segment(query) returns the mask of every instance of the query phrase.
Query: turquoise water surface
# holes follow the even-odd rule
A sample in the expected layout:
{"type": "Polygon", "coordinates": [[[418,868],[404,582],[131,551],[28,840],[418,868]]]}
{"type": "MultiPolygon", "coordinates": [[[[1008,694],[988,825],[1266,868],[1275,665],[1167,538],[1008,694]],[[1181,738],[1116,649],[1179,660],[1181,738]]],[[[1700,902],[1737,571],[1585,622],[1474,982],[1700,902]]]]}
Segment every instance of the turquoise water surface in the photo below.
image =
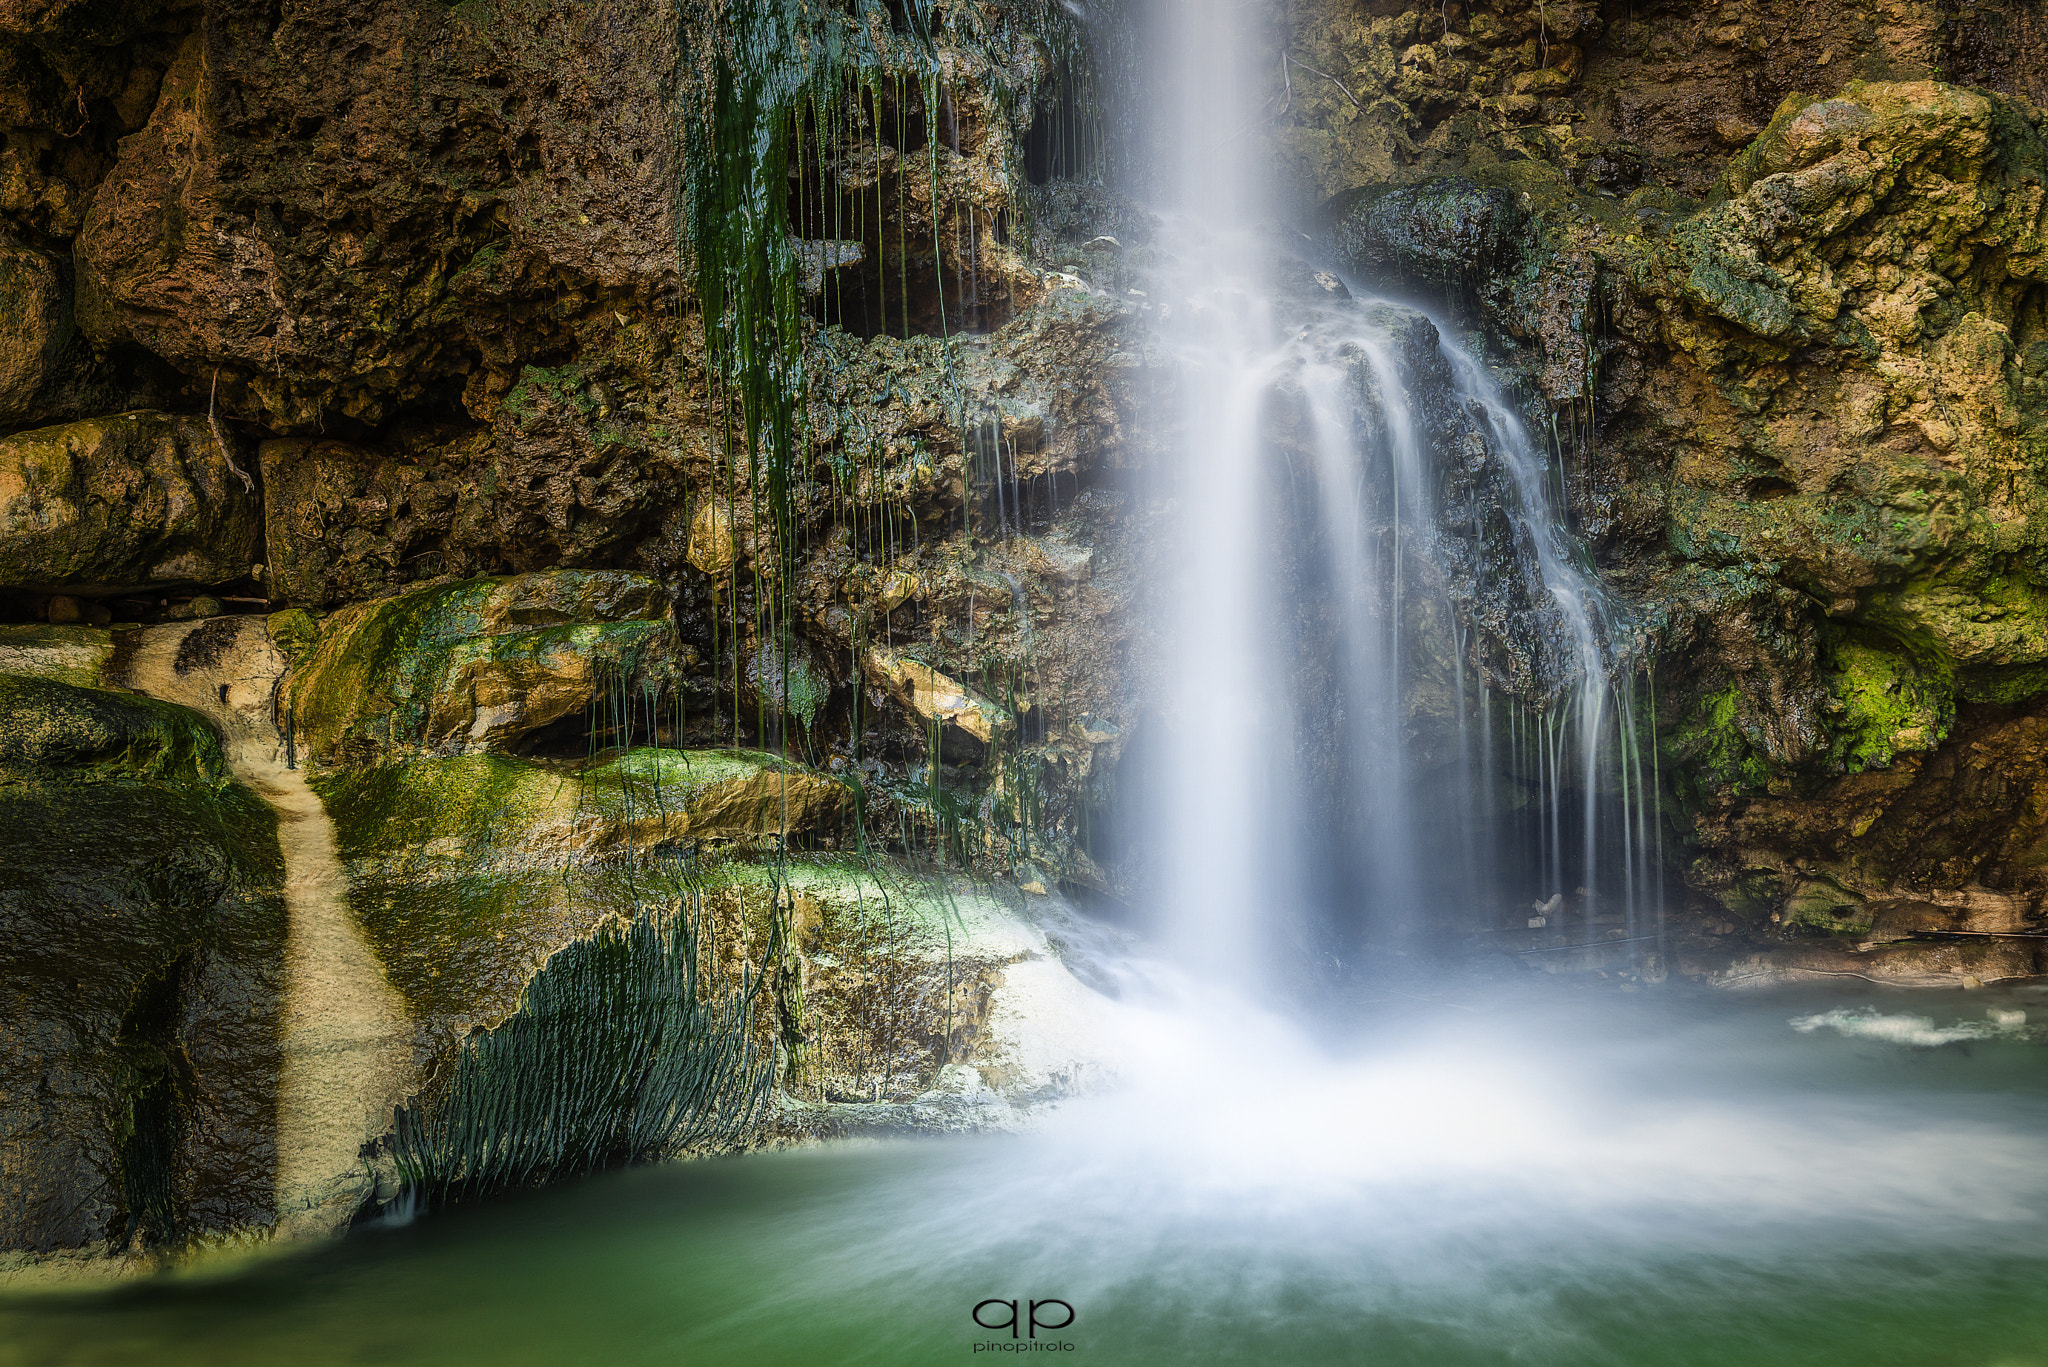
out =
{"type": "Polygon", "coordinates": [[[244,1364],[926,1364],[1029,1359],[1100,1363],[1671,1364],[2048,1367],[2048,1053],[2029,1026],[1985,1027],[1986,1008],[2033,1011],[2025,995],[1864,996],[1448,1005],[1312,1046],[1286,1033],[1232,1030],[1266,1047],[1293,1039],[1300,1052],[1256,1067],[1208,1046],[1190,1054],[1193,1083],[1073,1107],[1037,1135],[903,1141],[751,1156],[619,1173],[244,1264],[98,1290],[0,1295],[0,1365],[234,1367],[244,1364]],[[1003,1321],[1010,1300],[1074,1322],[1031,1338],[973,1324],[1003,1321]]]}

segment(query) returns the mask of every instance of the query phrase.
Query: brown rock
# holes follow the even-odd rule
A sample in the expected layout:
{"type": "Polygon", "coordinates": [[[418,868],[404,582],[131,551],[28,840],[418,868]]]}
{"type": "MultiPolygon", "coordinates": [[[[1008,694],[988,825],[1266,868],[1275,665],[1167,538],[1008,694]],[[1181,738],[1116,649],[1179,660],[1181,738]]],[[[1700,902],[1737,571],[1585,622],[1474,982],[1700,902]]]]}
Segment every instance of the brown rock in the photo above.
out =
{"type": "Polygon", "coordinates": [[[74,587],[104,590],[231,582],[247,574],[260,532],[260,510],[234,474],[205,419],[146,412],[134,412],[22,432],[0,439],[0,585],[49,589],[74,587]]]}
{"type": "Polygon", "coordinates": [[[1715,120],[1713,129],[1716,140],[1723,146],[1734,148],[1746,146],[1763,131],[1759,126],[1748,120],[1735,115],[1723,115],[1715,120]]]}
{"type": "Polygon", "coordinates": [[[70,331],[63,288],[54,263],[44,256],[0,234],[0,423],[29,416],[37,395],[48,379],[70,331]]]}

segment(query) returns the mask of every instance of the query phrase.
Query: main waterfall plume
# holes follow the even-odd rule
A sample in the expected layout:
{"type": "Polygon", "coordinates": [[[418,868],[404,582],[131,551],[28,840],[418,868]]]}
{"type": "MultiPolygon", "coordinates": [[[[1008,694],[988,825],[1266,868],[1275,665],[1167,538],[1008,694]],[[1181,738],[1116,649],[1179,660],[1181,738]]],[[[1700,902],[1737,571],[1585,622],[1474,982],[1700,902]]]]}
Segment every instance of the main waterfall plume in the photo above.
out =
{"type": "Polygon", "coordinates": [[[1556,454],[1540,451],[1481,360],[1441,322],[1322,265],[1309,239],[1272,222],[1281,194],[1262,149],[1259,72],[1270,64],[1257,5],[1205,0],[1150,7],[1137,24],[1156,65],[1141,92],[1130,174],[1158,217],[1157,268],[1147,295],[1174,377],[1149,414],[1173,455],[1158,477],[1170,511],[1160,557],[1161,739],[1147,791],[1162,927],[1192,961],[1233,975],[1255,970],[1275,934],[1338,970],[1356,954],[1409,949],[1497,917],[1503,905],[1585,908],[1611,896],[1628,910],[1628,942],[1642,943],[1635,917],[1653,906],[1654,798],[1635,745],[1627,630],[1563,521],[1556,454]],[[1510,604],[1491,624],[1476,620],[1481,599],[1510,604]]]}

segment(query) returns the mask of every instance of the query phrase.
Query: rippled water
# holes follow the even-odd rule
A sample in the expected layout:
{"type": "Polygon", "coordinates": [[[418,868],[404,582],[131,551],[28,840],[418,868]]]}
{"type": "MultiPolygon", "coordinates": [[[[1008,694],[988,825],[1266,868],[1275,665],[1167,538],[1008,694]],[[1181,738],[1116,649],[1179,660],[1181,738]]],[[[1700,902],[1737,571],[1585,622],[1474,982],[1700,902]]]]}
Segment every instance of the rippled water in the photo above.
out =
{"type": "Polygon", "coordinates": [[[480,1363],[952,1363],[986,1359],[1012,1339],[969,1322],[976,1304],[1039,1300],[1058,1359],[1110,1363],[1627,1364],[2048,1364],[2048,1049],[2011,1011],[2048,1022],[2048,994],[1859,995],[1656,1000],[1402,999],[1400,1020],[1312,1040],[1273,1020],[1219,1008],[1200,1026],[1179,1012],[1132,1013],[1133,1053],[1145,1085],[1065,1110],[1036,1136],[840,1147],[628,1172],[216,1273],[98,1291],[0,1295],[0,1364],[480,1363]],[[1882,1017],[1926,1017],[1932,1027],[1870,1025],[1882,1017]],[[1963,1023],[1972,1037],[1913,1044],[1963,1023]]]}

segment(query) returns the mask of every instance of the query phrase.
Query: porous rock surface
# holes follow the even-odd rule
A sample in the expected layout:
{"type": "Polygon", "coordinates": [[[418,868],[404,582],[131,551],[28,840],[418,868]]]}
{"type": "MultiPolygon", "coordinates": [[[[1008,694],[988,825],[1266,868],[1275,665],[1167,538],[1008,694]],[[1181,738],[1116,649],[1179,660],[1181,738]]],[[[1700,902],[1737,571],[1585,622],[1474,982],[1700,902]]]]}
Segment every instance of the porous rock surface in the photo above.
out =
{"type": "MultiPolygon", "coordinates": [[[[1322,239],[1339,260],[1449,308],[1485,334],[1563,432],[1570,511],[1611,583],[1628,602],[1654,673],[1660,757],[1681,872],[1703,913],[1758,949],[1854,972],[1859,954],[1931,954],[1932,936],[2033,933],[2048,919],[2048,885],[2029,856],[2040,780],[2028,728],[2044,685],[2039,505],[2048,454],[2048,161],[2039,55],[2048,34],[2032,6],[1691,6],[1505,5],[1350,16],[1316,6],[1294,22],[1304,61],[1351,79],[1357,106],[1327,81],[1305,81],[1281,131],[1324,190],[1322,239]]],[[[2033,972],[2024,942],[2006,941],[1996,977],[2033,972]]]]}

